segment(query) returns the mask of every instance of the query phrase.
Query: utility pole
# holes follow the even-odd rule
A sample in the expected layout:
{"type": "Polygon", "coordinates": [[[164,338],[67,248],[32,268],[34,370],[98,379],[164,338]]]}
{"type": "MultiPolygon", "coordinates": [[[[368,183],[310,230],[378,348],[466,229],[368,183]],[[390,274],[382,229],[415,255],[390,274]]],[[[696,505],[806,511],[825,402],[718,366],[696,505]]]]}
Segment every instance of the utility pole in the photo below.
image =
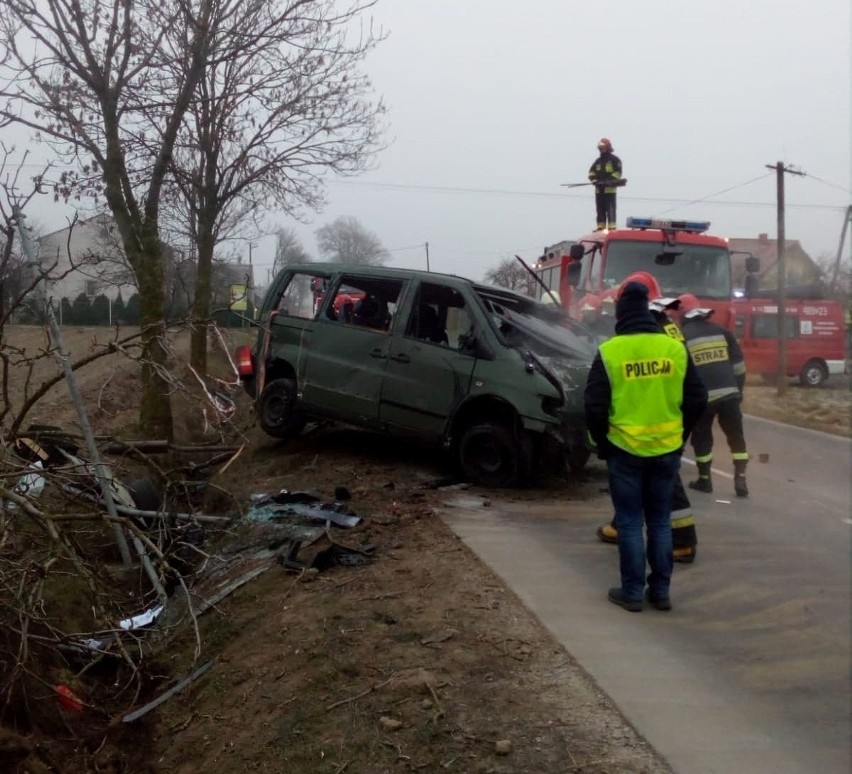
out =
{"type": "Polygon", "coordinates": [[[430,270],[429,246],[428,240],[425,244],[426,260],[426,264],[427,272],[431,271],[430,270]]]}
{"type": "Polygon", "coordinates": [[[787,393],[787,343],[786,320],[786,273],[785,198],[784,175],[788,173],[804,176],[803,172],[785,166],[783,162],[779,161],[774,164],[765,166],[776,171],[777,202],[777,256],[778,312],[777,316],[778,334],[779,369],[777,387],[777,395],[781,397],[787,393]]]}

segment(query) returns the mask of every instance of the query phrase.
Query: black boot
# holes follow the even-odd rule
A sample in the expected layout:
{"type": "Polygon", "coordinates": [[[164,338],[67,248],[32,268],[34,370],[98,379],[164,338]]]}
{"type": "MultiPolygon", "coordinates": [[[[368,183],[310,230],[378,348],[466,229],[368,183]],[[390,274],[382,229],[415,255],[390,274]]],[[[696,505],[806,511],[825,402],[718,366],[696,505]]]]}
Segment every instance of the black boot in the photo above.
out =
{"type": "Polygon", "coordinates": [[[745,474],[747,464],[747,460],[734,460],[734,484],[735,492],[738,497],[748,497],[749,495],[745,474]]]}
{"type": "Polygon", "coordinates": [[[712,461],[697,462],[698,474],[698,480],[689,483],[690,488],[697,491],[711,494],[713,490],[712,486],[711,471],[712,461]]]}
{"type": "Polygon", "coordinates": [[[673,551],[673,561],[680,563],[694,563],[697,552],[697,540],[696,529],[694,523],[683,526],[672,526],[673,551]]]}

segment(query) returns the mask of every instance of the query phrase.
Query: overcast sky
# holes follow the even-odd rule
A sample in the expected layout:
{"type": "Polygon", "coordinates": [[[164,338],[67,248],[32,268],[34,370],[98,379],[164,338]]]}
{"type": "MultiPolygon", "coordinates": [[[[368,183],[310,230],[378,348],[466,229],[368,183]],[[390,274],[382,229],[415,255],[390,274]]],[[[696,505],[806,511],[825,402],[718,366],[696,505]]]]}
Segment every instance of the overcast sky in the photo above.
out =
{"type": "MultiPolygon", "coordinates": [[[[732,237],[776,236],[775,173],[765,166],[780,161],[806,172],[808,177],[786,176],[787,238],[798,239],[813,257],[836,252],[850,189],[850,0],[813,0],[809,3],[769,0],[613,0],[595,3],[561,0],[380,0],[372,15],[389,35],[364,64],[376,91],[387,102],[390,146],[378,156],[374,170],[358,178],[328,181],[328,206],[306,224],[278,220],[296,230],[310,253],[316,255],[315,229],[341,215],[354,216],[392,251],[391,265],[425,267],[428,241],[431,269],[479,278],[502,258],[518,253],[532,261],[546,245],[580,236],[595,228],[593,193],[589,187],[569,190],[559,184],[585,181],[600,136],[610,137],[629,183],[618,195],[618,222],[633,214],[710,220],[714,234],[732,237]]],[[[272,238],[261,238],[252,253],[260,285],[275,251],[272,238]]],[[[60,210],[46,207],[32,210],[49,230],[64,226],[60,210]]]]}

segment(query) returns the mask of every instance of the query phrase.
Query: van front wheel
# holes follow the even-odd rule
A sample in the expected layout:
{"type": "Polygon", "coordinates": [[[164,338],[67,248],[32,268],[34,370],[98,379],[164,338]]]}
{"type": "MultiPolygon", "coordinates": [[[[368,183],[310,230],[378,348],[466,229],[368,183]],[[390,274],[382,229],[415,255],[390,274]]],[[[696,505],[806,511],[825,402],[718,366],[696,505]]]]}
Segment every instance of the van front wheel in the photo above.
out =
{"type": "Polygon", "coordinates": [[[295,409],[296,397],[296,389],[295,382],[290,379],[277,379],[267,385],[257,402],[256,407],[258,422],[265,433],[276,438],[285,439],[298,435],[306,424],[306,419],[295,409]]]}
{"type": "Polygon", "coordinates": [[[460,463],[465,476],[474,483],[494,487],[509,487],[519,483],[529,466],[531,451],[529,442],[519,442],[510,428],[502,424],[494,422],[486,422],[469,427],[462,435],[459,446],[460,463]]]}
{"type": "Polygon", "coordinates": [[[800,372],[799,377],[800,384],[807,387],[817,387],[823,384],[828,378],[828,372],[826,366],[822,361],[816,360],[812,360],[807,362],[800,372]]]}

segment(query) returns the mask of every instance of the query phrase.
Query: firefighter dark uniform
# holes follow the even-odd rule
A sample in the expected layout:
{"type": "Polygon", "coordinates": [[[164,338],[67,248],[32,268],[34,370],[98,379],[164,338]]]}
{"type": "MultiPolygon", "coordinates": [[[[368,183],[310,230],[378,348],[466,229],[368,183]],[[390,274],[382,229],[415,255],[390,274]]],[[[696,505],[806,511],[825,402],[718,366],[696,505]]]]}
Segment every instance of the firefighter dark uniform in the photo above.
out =
{"type": "Polygon", "coordinates": [[[601,138],[598,144],[599,156],[591,166],[588,175],[589,180],[594,183],[597,225],[597,230],[602,230],[616,227],[616,201],[617,187],[611,183],[622,178],[622,162],[612,151],[612,144],[608,138],[601,138]]]}
{"type": "Polygon", "coordinates": [[[708,407],[693,429],[691,441],[698,470],[698,479],[689,484],[690,488],[707,493],[713,492],[711,473],[713,454],[713,422],[717,418],[729,445],[734,467],[734,488],[737,496],[745,497],[749,494],[746,479],[746,468],[749,457],[744,435],[741,402],[746,372],[743,355],[733,333],[708,319],[712,313],[712,309],[700,309],[694,295],[681,296],[682,330],[690,355],[708,391],[708,407]]]}
{"type": "MultiPolygon", "coordinates": [[[[681,477],[678,472],[673,491],[671,520],[673,547],[673,558],[676,563],[694,563],[697,553],[697,532],[693,510],[681,477]]],[[[664,310],[675,306],[675,299],[661,299],[650,302],[650,312],[666,334],[685,345],[684,337],[678,325],[668,318],[664,310]]],[[[617,543],[617,530],[614,516],[611,523],[597,528],[597,535],[600,540],[607,543],[617,543]]]]}

